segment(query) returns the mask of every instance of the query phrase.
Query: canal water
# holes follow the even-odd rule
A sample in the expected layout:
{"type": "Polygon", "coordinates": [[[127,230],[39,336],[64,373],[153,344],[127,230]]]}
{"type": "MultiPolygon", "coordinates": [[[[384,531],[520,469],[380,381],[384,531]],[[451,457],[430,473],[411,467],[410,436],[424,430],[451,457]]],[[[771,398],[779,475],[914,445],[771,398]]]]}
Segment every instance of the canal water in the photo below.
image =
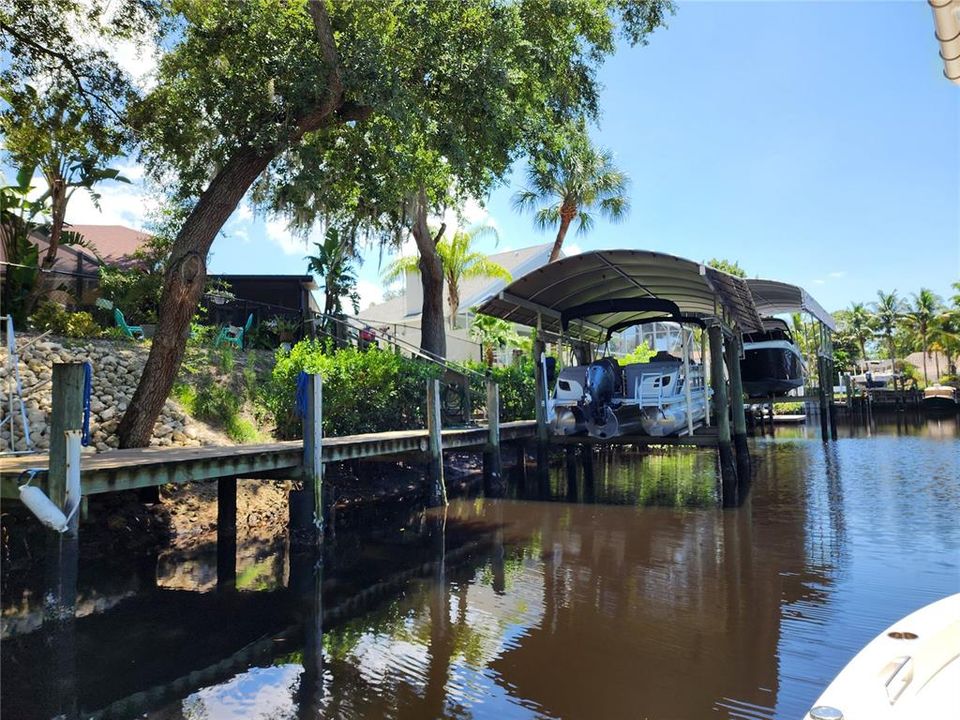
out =
{"type": "Polygon", "coordinates": [[[800,718],[831,679],[867,641],[902,615],[960,589],[960,437],[955,420],[917,419],[899,424],[841,428],[838,442],[822,444],[813,428],[793,427],[751,441],[755,471],[750,495],[740,509],[717,508],[715,455],[697,451],[596,454],[592,475],[581,467],[570,477],[562,462],[538,491],[533,475],[507,499],[458,498],[444,511],[415,509],[338,519],[321,559],[288,555],[283,538],[240,537],[236,587],[216,586],[216,549],[104,560],[81,567],[77,619],[51,633],[39,628],[40,599],[36,583],[7,577],[3,589],[2,706],[4,718],[49,717],[57,712],[160,719],[307,718],[800,718]]]}

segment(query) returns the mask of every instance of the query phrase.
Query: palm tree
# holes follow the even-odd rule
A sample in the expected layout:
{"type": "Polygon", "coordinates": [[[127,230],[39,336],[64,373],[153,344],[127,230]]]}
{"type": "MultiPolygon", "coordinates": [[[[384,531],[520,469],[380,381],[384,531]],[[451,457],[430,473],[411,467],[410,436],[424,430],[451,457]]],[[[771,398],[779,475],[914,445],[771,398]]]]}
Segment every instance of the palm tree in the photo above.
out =
{"type": "Polygon", "coordinates": [[[550,263],[558,259],[567,232],[572,221],[578,219],[578,233],[587,233],[595,223],[591,211],[595,208],[611,221],[618,222],[624,218],[629,208],[629,201],[626,195],[628,176],[614,166],[611,151],[594,149],[584,130],[580,128],[567,145],[558,151],[548,151],[529,165],[527,176],[528,188],[520,191],[513,198],[514,207],[521,212],[529,211],[534,213],[535,223],[541,229],[558,225],[556,238],[549,259],[550,263]]]}
{"type": "MultiPolygon", "coordinates": [[[[483,237],[498,236],[494,227],[484,224],[465,231],[456,231],[452,238],[439,240],[437,245],[447,289],[451,328],[455,327],[455,319],[459,308],[460,298],[460,284],[462,280],[485,277],[503,280],[509,282],[512,278],[509,272],[500,265],[489,260],[487,256],[472,248],[474,241],[483,237]]],[[[419,258],[415,256],[400,257],[385,269],[382,277],[383,281],[388,283],[399,278],[409,272],[419,273],[419,258]]]]}
{"type": "Polygon", "coordinates": [[[474,315],[470,328],[470,337],[480,342],[484,355],[484,359],[489,367],[493,367],[495,350],[510,345],[514,345],[519,342],[519,338],[512,324],[504,320],[483,314],[474,315]]]}
{"type": "Polygon", "coordinates": [[[860,352],[861,360],[865,363],[867,359],[866,348],[866,343],[873,335],[872,319],[869,311],[863,303],[853,303],[850,308],[849,323],[849,333],[851,338],[855,340],[860,352]]]}
{"type": "Polygon", "coordinates": [[[927,383],[927,357],[929,350],[929,336],[931,328],[942,306],[942,299],[929,289],[921,288],[920,292],[913,295],[913,304],[904,317],[908,325],[918,336],[921,344],[924,382],[927,383]]]}
{"type": "Polygon", "coordinates": [[[327,323],[333,322],[330,316],[342,313],[342,300],[345,296],[350,299],[355,313],[359,311],[359,296],[356,289],[357,281],[352,265],[355,255],[349,245],[336,227],[331,226],[327,229],[323,242],[314,242],[318,254],[304,257],[308,262],[308,271],[322,279],[325,298],[324,312],[327,323]]]}
{"type": "Polygon", "coordinates": [[[903,316],[903,303],[895,291],[888,293],[877,291],[878,301],[871,304],[876,325],[881,334],[886,338],[893,370],[895,373],[895,356],[894,333],[903,316]]]}

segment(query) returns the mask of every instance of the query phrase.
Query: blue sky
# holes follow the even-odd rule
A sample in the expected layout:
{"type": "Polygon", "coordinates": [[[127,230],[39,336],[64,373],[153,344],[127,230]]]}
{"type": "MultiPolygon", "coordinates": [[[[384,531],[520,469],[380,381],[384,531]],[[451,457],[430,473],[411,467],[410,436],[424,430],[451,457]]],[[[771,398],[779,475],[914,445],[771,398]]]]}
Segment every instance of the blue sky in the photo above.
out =
{"type": "MultiPolygon", "coordinates": [[[[945,296],[960,273],[960,88],[944,79],[929,6],[919,2],[680,2],[668,28],[657,31],[647,47],[624,48],[602,68],[602,117],[592,133],[597,143],[613,150],[618,165],[630,175],[631,213],[619,226],[599,221],[590,235],[567,237],[572,250],[624,247],[663,251],[698,260],[721,257],[737,260],[751,274],[802,284],[830,310],[873,299],[878,288],[909,293],[924,285],[945,296]]],[[[245,206],[237,211],[214,246],[211,268],[214,272],[303,273],[305,247],[286,233],[281,222],[255,218],[245,206]]],[[[509,183],[494,190],[485,207],[501,238],[494,252],[548,241],[553,235],[536,231],[529,216],[519,216],[509,202],[522,180],[522,166],[509,183]]],[[[117,205],[100,220],[136,224],[142,205],[122,199],[133,189],[104,192],[104,205],[116,196],[117,205]]],[[[379,293],[378,251],[370,250],[359,272],[365,304],[379,293]]],[[[97,222],[86,212],[74,222],[97,222]]],[[[469,214],[474,220],[485,215],[475,207],[469,214]]]]}

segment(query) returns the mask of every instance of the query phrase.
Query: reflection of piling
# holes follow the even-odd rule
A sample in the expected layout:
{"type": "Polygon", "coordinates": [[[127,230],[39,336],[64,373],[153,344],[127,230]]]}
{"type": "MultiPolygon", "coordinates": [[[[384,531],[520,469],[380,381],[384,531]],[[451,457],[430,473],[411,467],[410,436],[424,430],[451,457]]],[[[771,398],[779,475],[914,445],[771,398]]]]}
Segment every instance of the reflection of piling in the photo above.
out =
{"type": "Polygon", "coordinates": [[[727,507],[736,506],[738,498],[737,475],[731,439],[730,410],[727,388],[724,376],[724,359],[722,329],[718,323],[708,327],[710,350],[711,382],[713,390],[715,417],[718,433],[718,452],[720,464],[723,505],[727,507]]]}
{"type": "Polygon", "coordinates": [[[442,432],[440,394],[440,380],[434,379],[427,382],[427,414],[429,459],[428,464],[428,475],[430,484],[429,499],[429,506],[448,505],[443,469],[442,446],[442,432]]]}
{"type": "Polygon", "coordinates": [[[502,474],[502,463],[500,443],[499,386],[490,378],[486,379],[488,435],[483,455],[484,483],[484,493],[489,496],[501,496],[505,490],[502,474]]]}
{"type": "Polygon", "coordinates": [[[567,501],[576,503],[578,495],[577,487],[578,473],[576,451],[575,446],[568,445],[564,447],[565,453],[565,472],[567,489],[566,492],[567,501]]]}
{"type": "Polygon", "coordinates": [[[747,441],[746,426],[746,417],[743,398],[743,391],[740,362],[741,350],[741,340],[736,336],[726,345],[725,352],[727,369],[730,380],[730,399],[732,411],[733,427],[733,443],[736,454],[738,482],[747,482],[751,474],[751,463],[747,441]]]}
{"type": "Polygon", "coordinates": [[[237,478],[220,478],[217,482],[217,587],[223,589],[235,588],[236,582],[236,565],[237,543],[236,537],[237,529],[236,525],[237,511],[237,478]]]}
{"type": "Polygon", "coordinates": [[[306,410],[303,419],[303,462],[302,489],[290,492],[290,536],[292,545],[304,547],[317,545],[322,539],[323,516],[322,493],[323,472],[322,451],[322,377],[318,374],[307,375],[306,410]]]}

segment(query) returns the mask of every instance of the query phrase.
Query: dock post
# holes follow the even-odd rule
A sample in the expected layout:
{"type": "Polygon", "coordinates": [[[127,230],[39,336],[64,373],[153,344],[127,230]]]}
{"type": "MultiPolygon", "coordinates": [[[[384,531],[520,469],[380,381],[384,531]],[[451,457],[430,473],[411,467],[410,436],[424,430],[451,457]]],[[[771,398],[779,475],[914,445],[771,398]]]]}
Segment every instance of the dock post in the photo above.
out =
{"type": "Polygon", "coordinates": [[[233,477],[217,479],[217,541],[216,545],[217,559],[217,589],[230,589],[236,587],[236,560],[237,542],[236,538],[237,496],[237,479],[233,477]]]}
{"type": "Polygon", "coordinates": [[[832,354],[832,340],[831,342],[831,355],[827,360],[829,383],[828,403],[830,432],[831,440],[835,441],[838,439],[834,389],[835,367],[835,363],[832,354]]]}
{"type": "Polygon", "coordinates": [[[489,496],[498,496],[503,494],[502,461],[500,443],[499,392],[499,385],[489,376],[486,380],[488,435],[483,457],[484,477],[484,493],[489,496]]]}
{"type": "Polygon", "coordinates": [[[751,475],[751,462],[747,440],[746,423],[740,362],[741,344],[740,337],[736,337],[727,344],[725,349],[727,369],[730,380],[730,395],[733,423],[733,440],[736,456],[738,479],[740,483],[746,483],[751,475]]]}
{"type": "Polygon", "coordinates": [[[47,497],[69,517],[68,529],[64,533],[48,532],[46,537],[45,582],[43,617],[45,644],[51,654],[47,677],[39,679],[43,697],[38,699],[51,716],[73,717],[77,714],[75,613],[79,557],[78,548],[79,510],[72,512],[83,497],[79,487],[80,435],[82,431],[84,372],[83,363],[58,363],[53,365],[51,426],[47,488],[47,497]]]}
{"type": "Polygon", "coordinates": [[[708,330],[710,349],[711,381],[714,395],[715,418],[718,434],[718,451],[721,475],[722,499],[724,507],[735,507],[738,502],[738,481],[732,446],[729,410],[729,402],[726,383],[724,377],[724,359],[722,329],[719,324],[713,324],[708,330]]]}
{"type": "Polygon", "coordinates": [[[429,455],[428,475],[431,484],[429,496],[429,506],[446,506],[448,502],[443,471],[441,410],[440,403],[440,382],[437,378],[427,381],[427,416],[429,455]]]}
{"type": "Polygon", "coordinates": [[[323,476],[322,447],[322,377],[318,374],[308,374],[306,413],[303,418],[303,434],[302,489],[290,493],[290,534],[291,544],[302,547],[316,546],[322,539],[323,521],[322,486],[323,476]]]}
{"type": "Polygon", "coordinates": [[[543,492],[548,489],[549,483],[548,475],[549,451],[549,433],[547,413],[547,379],[544,372],[544,361],[546,346],[544,342],[538,338],[534,343],[533,351],[535,363],[535,388],[536,446],[537,472],[539,491],[543,492]]]}

